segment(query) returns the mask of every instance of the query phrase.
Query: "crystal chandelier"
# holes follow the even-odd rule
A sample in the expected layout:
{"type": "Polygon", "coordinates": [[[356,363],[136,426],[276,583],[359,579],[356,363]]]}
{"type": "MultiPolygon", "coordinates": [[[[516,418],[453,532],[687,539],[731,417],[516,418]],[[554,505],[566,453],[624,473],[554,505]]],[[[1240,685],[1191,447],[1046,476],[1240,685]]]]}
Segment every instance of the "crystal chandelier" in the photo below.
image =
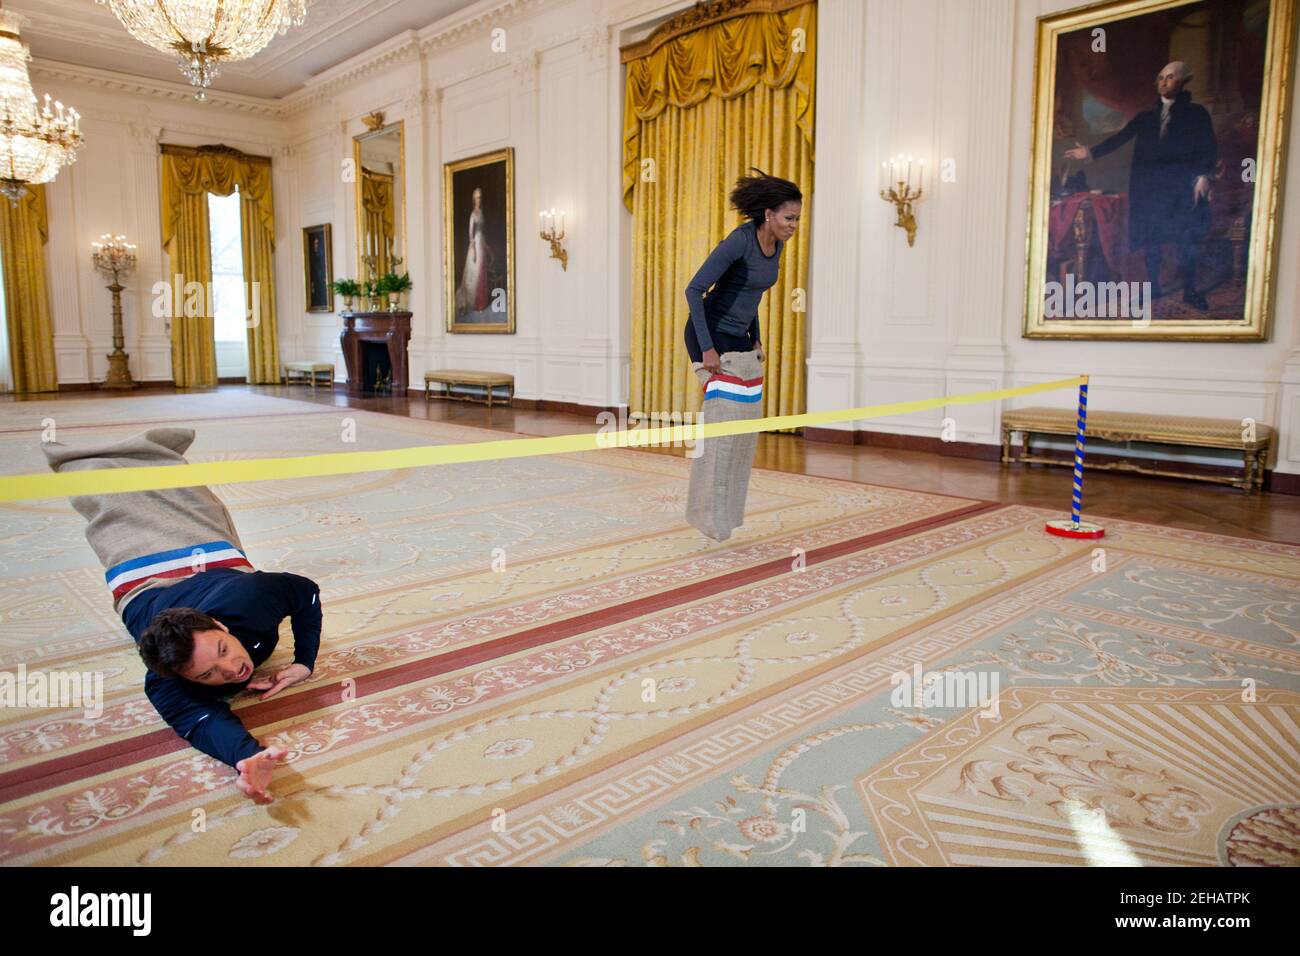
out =
{"type": "Polygon", "coordinates": [[[286,33],[290,25],[302,25],[306,14],[306,0],[96,0],[100,5],[107,4],[115,15],[136,39],[164,53],[179,53],[180,70],[197,89],[197,98],[205,99],[204,91],[219,73],[218,63],[248,59],[265,47],[275,35],[286,33]]]}
{"type": "Polygon", "coordinates": [[[39,109],[31,84],[27,63],[31,58],[27,45],[20,37],[20,29],[27,19],[14,12],[0,9],[0,192],[15,205],[24,195],[29,184],[52,182],[62,167],[75,161],[77,150],[84,144],[77,111],[45,97],[43,109],[39,109]]]}

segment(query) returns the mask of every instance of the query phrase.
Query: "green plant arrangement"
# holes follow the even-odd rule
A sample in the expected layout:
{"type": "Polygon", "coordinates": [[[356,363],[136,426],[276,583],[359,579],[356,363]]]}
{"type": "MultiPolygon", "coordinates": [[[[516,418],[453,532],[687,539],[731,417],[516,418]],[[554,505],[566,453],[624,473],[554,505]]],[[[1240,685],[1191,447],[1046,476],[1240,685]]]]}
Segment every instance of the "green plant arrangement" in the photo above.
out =
{"type": "Polygon", "coordinates": [[[333,293],[343,298],[345,311],[352,312],[354,298],[362,294],[361,286],[353,279],[342,278],[334,281],[330,284],[330,288],[333,293]]]}
{"type": "Polygon", "coordinates": [[[377,291],[382,294],[399,293],[409,291],[413,286],[408,272],[400,275],[389,272],[380,277],[377,284],[377,291]]]}
{"type": "Polygon", "coordinates": [[[389,303],[389,311],[396,311],[399,307],[399,302],[401,294],[409,291],[412,287],[412,283],[408,273],[398,274],[390,272],[381,276],[376,285],[376,293],[380,295],[386,295],[389,303]]]}

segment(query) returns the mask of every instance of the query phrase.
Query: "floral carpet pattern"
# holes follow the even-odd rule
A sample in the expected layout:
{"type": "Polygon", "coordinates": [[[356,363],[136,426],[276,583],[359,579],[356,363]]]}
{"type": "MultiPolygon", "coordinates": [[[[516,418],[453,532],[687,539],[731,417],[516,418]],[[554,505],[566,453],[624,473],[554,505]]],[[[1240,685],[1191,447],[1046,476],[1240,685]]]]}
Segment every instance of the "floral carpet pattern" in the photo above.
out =
{"type": "MultiPolygon", "coordinates": [[[[102,673],[103,712],[0,707],[0,863],[7,865],[818,865],[1143,864],[1295,865],[1300,851],[1300,547],[1111,521],[1100,543],[1046,536],[1043,510],[756,470],[745,525],[725,544],[703,538],[683,520],[689,461],[631,449],[503,462],[220,487],[256,567],[305,574],[321,583],[326,628],[313,678],[271,702],[237,698],[236,711],[259,739],[290,750],[268,807],[241,799],[226,767],[190,749],[162,723],[142,694],[143,667],[118,619],[76,513],[61,499],[0,506],[0,668],[102,673]],[[919,676],[948,696],[926,699],[919,676]]],[[[67,444],[126,435],[163,420],[197,428],[191,461],[376,449],[500,438],[495,432],[256,396],[220,395],[10,404],[0,408],[0,469],[9,474],[41,470],[40,437],[52,424],[67,444]]],[[[269,669],[292,658],[288,626],[269,669]]]]}

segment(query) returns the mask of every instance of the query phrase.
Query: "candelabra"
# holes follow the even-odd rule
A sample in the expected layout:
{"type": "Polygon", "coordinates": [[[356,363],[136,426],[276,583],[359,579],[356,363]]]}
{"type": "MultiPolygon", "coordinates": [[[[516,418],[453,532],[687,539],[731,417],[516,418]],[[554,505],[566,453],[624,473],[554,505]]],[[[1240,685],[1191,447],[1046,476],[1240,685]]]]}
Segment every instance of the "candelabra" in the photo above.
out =
{"type": "Polygon", "coordinates": [[[370,311],[377,311],[379,307],[378,302],[378,296],[374,294],[373,290],[378,277],[377,273],[378,257],[372,254],[361,255],[361,260],[366,270],[366,278],[363,284],[363,290],[369,290],[363,293],[368,301],[370,311]]]}
{"type": "Polygon", "coordinates": [[[893,204],[897,210],[895,226],[906,230],[909,248],[914,245],[917,224],[913,211],[913,203],[922,197],[924,178],[924,161],[917,162],[917,177],[914,187],[913,176],[913,157],[901,155],[882,164],[882,179],[880,195],[882,199],[893,204]]]}
{"type": "Polygon", "coordinates": [[[540,212],[541,221],[540,238],[550,243],[551,251],[550,257],[560,259],[562,266],[562,270],[567,271],[568,252],[561,246],[561,240],[565,239],[564,214],[562,210],[558,212],[558,231],[556,224],[557,211],[553,208],[548,211],[540,212]]]}
{"type": "Polygon", "coordinates": [[[404,258],[396,256],[392,239],[388,239],[388,251],[389,271],[396,274],[400,274],[400,268],[404,258]]]}
{"type": "Polygon", "coordinates": [[[124,350],[124,338],[121,297],[124,287],[121,282],[136,266],[135,245],[127,242],[125,236],[104,234],[98,242],[92,244],[92,261],[96,269],[113,281],[108,287],[112,294],[113,306],[113,352],[107,356],[109,363],[107,378],[102,387],[110,389],[130,389],[138,387],[131,377],[128,361],[129,357],[124,350]]]}

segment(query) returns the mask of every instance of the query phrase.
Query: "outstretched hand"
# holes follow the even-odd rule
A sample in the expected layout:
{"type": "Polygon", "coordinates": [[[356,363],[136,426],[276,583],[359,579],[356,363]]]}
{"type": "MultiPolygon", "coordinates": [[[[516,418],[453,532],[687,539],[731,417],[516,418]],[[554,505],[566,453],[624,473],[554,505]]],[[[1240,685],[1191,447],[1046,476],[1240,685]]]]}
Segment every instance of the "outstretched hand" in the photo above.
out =
{"type": "Polygon", "coordinates": [[[1193,207],[1203,201],[1208,202],[1212,200],[1213,194],[1209,179],[1203,175],[1197,178],[1194,185],[1193,207]]]}
{"type": "Polygon", "coordinates": [[[283,747],[271,747],[238,762],[235,768],[240,772],[235,786],[244,794],[259,804],[268,804],[274,801],[268,788],[277,765],[288,753],[283,747]]]}
{"type": "Polygon", "coordinates": [[[278,671],[273,679],[268,677],[259,678],[249,682],[246,686],[247,690],[266,691],[259,699],[265,701],[291,686],[301,682],[310,676],[311,672],[305,665],[294,663],[278,671]]]}

